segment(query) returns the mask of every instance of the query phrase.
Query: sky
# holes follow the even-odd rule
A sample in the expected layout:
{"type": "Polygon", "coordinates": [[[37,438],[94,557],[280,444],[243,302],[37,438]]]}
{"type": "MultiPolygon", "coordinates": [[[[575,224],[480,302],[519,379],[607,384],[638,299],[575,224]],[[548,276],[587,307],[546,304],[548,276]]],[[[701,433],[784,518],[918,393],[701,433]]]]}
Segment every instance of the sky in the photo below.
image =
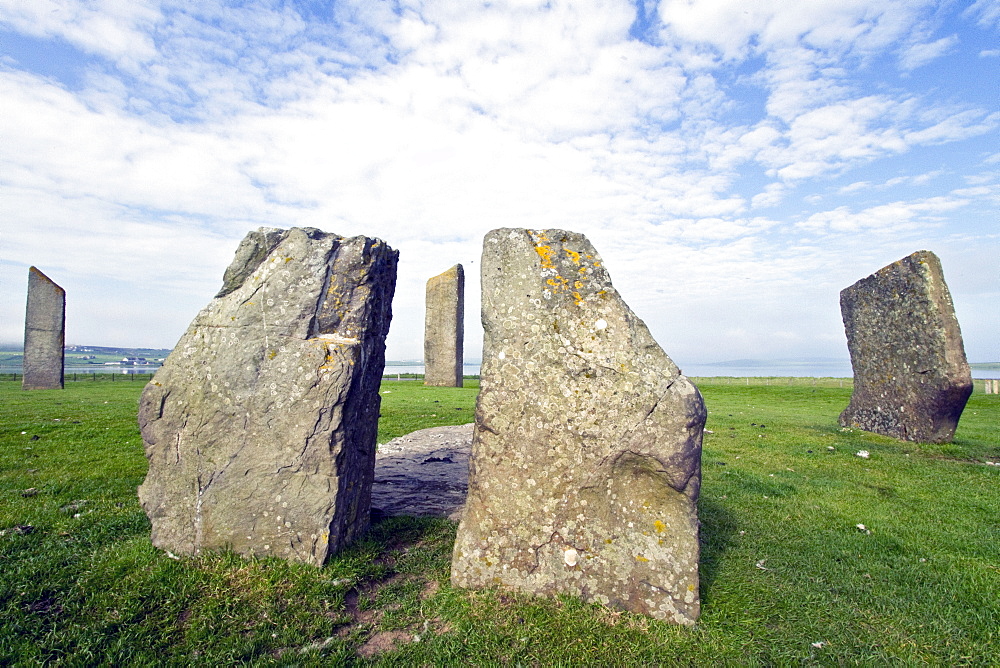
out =
{"type": "Polygon", "coordinates": [[[260,227],[312,226],[336,234],[377,236],[401,252],[387,358],[421,358],[425,281],[460,262],[466,269],[466,358],[480,356],[479,265],[483,235],[497,227],[559,228],[584,233],[599,251],[620,294],[679,365],[747,358],[848,357],[838,291],[916,250],[929,249],[941,257],[971,362],[1000,361],[1000,0],[943,1],[909,0],[259,0],[0,0],[0,343],[22,341],[28,266],[36,266],[67,291],[67,344],[170,348],[221,286],[223,273],[245,233],[260,227]]]}

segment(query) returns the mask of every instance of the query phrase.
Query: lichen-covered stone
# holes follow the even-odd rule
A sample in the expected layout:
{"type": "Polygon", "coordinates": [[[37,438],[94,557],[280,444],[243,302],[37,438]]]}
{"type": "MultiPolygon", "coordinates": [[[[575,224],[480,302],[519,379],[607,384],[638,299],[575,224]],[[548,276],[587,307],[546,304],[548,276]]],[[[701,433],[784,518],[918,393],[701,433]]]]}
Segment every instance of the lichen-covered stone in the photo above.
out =
{"type": "Polygon", "coordinates": [[[346,238],[307,227],[283,230],[264,228],[246,235],[225,275],[222,290],[195,319],[142,394],[139,417],[150,472],[138,490],[141,503],[152,523],[152,539],[155,546],[179,554],[199,554],[202,550],[228,547],[243,555],[274,556],[318,565],[365,529],[369,521],[379,402],[378,388],[384,364],[384,341],[390,322],[398,253],[379,240],[361,236],[346,238]]]}
{"type": "Polygon", "coordinates": [[[841,425],[911,441],[940,443],[951,441],[963,410],[973,388],[970,369],[966,359],[959,325],[939,259],[930,251],[917,251],[841,291],[841,307],[854,373],[854,388],[849,405],[840,416],[841,425]]]}
{"type": "Polygon", "coordinates": [[[29,270],[24,340],[22,388],[26,390],[45,389],[62,389],[64,384],[65,310],[65,290],[32,265],[29,270]]]}
{"type": "Polygon", "coordinates": [[[463,387],[464,295],[464,270],[460,263],[443,273],[428,280],[426,288],[425,330],[424,347],[425,385],[434,386],[463,387]]]}
{"type": "Polygon", "coordinates": [[[482,261],[482,319],[485,332],[480,392],[477,403],[468,495],[454,550],[451,577],[456,586],[476,588],[502,584],[545,596],[562,593],[681,624],[693,624],[699,614],[697,497],[699,492],[701,442],[706,413],[699,390],[682,374],[616,292],[598,254],[583,235],[560,230],[497,229],[486,235],[482,261]]]}

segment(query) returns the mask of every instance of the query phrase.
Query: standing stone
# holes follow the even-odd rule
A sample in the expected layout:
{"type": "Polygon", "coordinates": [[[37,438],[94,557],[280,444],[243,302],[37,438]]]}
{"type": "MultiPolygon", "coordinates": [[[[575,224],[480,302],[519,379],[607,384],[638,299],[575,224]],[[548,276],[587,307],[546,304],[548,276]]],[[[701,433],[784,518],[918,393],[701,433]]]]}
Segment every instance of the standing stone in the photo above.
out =
{"type": "Polygon", "coordinates": [[[448,270],[428,280],[426,290],[425,333],[424,345],[425,385],[434,386],[463,387],[464,294],[464,271],[461,264],[457,264],[448,270]]]}
{"type": "Polygon", "coordinates": [[[841,291],[841,307],[854,373],[854,388],[849,405],[840,416],[841,425],[910,441],[941,443],[951,441],[963,410],[973,388],[970,369],[966,359],[959,325],[939,259],[930,251],[917,251],[841,291]]]}
{"type": "Polygon", "coordinates": [[[64,384],[65,310],[65,290],[32,265],[29,269],[23,356],[23,377],[22,386],[23,390],[46,389],[62,389],[64,384]]]}
{"type": "Polygon", "coordinates": [[[565,594],[682,624],[693,624],[699,613],[697,496],[699,492],[701,442],[706,413],[700,393],[672,362],[616,292],[596,250],[582,234],[558,230],[497,229],[485,236],[482,267],[483,360],[470,465],[469,493],[454,548],[451,577],[455,586],[478,588],[501,584],[541,595],[565,594]]]}
{"type": "Polygon", "coordinates": [[[312,228],[260,229],[245,236],[224,276],[222,290],[197,316],[145,390],[140,401],[139,420],[150,471],[138,491],[141,503],[152,523],[152,544],[174,553],[191,555],[226,546],[243,555],[271,556],[319,565],[331,554],[366,530],[369,520],[379,403],[378,389],[384,364],[384,341],[390,322],[398,253],[380,240],[359,236],[348,239],[312,228]]]}

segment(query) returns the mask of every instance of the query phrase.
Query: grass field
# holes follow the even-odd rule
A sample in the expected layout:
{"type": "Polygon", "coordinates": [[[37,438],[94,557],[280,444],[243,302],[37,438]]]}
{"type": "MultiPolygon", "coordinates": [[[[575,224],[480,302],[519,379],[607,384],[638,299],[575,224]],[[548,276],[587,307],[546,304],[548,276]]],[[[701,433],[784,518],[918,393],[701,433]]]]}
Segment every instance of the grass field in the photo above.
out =
{"type": "MultiPolygon", "coordinates": [[[[840,386],[703,384],[709,414],[703,459],[701,591],[704,613],[695,629],[680,628],[567,599],[534,599],[511,591],[455,591],[447,581],[454,525],[446,520],[399,518],[379,522],[364,539],[319,568],[220,553],[175,561],[149,544],[149,524],[135,497],[147,467],[134,417],[141,383],[79,382],[61,391],[21,392],[19,383],[0,380],[0,665],[172,664],[331,665],[353,663],[445,665],[473,664],[694,665],[889,664],[1000,665],[1000,465],[1000,425],[1000,396],[974,394],[952,445],[921,446],[839,428],[836,419],[851,391],[840,386]]],[[[380,442],[415,429],[471,421],[476,388],[431,388],[407,381],[384,383],[380,442]]]]}

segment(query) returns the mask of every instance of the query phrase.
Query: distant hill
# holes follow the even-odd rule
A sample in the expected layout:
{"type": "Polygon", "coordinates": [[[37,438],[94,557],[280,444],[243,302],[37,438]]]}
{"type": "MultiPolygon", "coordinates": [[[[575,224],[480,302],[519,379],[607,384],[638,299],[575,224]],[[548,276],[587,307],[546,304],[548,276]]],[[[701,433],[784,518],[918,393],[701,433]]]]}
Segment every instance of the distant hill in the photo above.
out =
{"type": "MultiPolygon", "coordinates": [[[[172,349],[146,348],[132,348],[78,345],[68,345],[64,348],[66,353],[87,353],[109,355],[114,355],[148,357],[164,357],[170,353],[172,349]]],[[[23,353],[23,345],[18,343],[11,343],[9,344],[0,344],[0,352],[6,352],[23,353]]]]}
{"type": "Polygon", "coordinates": [[[65,348],[66,354],[80,354],[111,355],[127,357],[164,358],[171,352],[171,349],[143,348],[123,348],[113,347],[91,346],[72,345],[65,348]]]}
{"type": "MultiPolygon", "coordinates": [[[[156,364],[156,360],[164,359],[171,351],[170,349],[148,348],[129,348],[98,346],[69,345],[65,348],[64,355],[65,364],[75,366],[104,365],[118,362],[127,357],[135,357],[144,358],[152,364],[156,364]]],[[[0,345],[0,367],[13,368],[21,367],[23,356],[23,346],[14,344],[0,345]]]]}

